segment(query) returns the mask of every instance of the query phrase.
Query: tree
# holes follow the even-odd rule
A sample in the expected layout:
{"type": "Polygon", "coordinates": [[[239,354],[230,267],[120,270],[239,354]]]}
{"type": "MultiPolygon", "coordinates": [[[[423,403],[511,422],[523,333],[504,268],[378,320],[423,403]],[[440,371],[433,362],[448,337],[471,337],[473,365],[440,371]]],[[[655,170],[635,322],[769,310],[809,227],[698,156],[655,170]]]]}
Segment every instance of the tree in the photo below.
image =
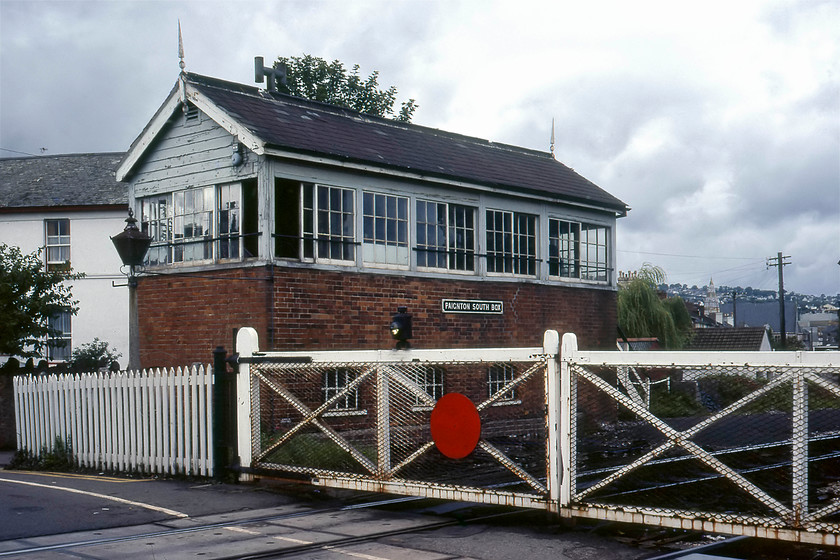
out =
{"type": "Polygon", "coordinates": [[[83,372],[94,372],[103,367],[107,367],[110,369],[119,369],[119,365],[117,361],[122,354],[110,349],[107,342],[94,337],[93,342],[82,344],[73,349],[72,356],[66,365],[70,371],[83,372]]]}
{"type": "Polygon", "coordinates": [[[64,281],[81,278],[82,274],[75,274],[70,271],[47,271],[39,250],[24,256],[19,248],[0,243],[0,354],[23,357],[36,357],[40,355],[50,337],[59,334],[50,324],[50,319],[65,310],[75,315],[78,311],[77,302],[73,300],[70,288],[64,281]]]}
{"type": "Polygon", "coordinates": [[[413,99],[403,102],[398,113],[395,113],[393,107],[396,100],[397,90],[395,86],[380,91],[378,81],[379,74],[377,70],[364,79],[359,74],[360,67],[357,63],[349,73],[339,60],[328,62],[321,58],[305,54],[300,57],[279,57],[274,66],[286,65],[286,86],[281,84],[278,89],[289,94],[317,101],[350,108],[365,113],[382,117],[392,116],[397,121],[410,122],[417,105],[413,99]]]}
{"type": "Polygon", "coordinates": [[[620,287],[618,294],[618,323],[624,335],[630,338],[639,338],[656,337],[665,348],[672,349],[682,348],[689,338],[692,327],[690,317],[681,298],[661,298],[655,287],[665,281],[664,269],[645,263],[630,282],[620,287]]]}

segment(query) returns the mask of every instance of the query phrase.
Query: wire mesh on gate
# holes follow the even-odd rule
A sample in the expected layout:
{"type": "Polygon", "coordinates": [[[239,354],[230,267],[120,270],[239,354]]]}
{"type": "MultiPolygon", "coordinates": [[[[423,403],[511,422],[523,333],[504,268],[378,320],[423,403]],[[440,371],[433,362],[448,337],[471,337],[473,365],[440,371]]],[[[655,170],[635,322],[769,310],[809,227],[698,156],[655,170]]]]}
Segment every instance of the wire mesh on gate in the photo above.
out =
{"type": "Polygon", "coordinates": [[[252,365],[252,402],[254,423],[252,447],[254,467],[321,477],[342,476],[497,489],[514,492],[546,493],[545,362],[540,360],[533,362],[489,362],[263,363],[252,365]],[[450,392],[462,393],[476,405],[481,421],[481,440],[473,453],[462,459],[448,459],[437,449],[431,437],[430,416],[439,397],[450,392]]]}
{"type": "Polygon", "coordinates": [[[840,528],[840,386],[837,368],[811,368],[799,366],[734,367],[730,366],[681,367],[677,365],[637,370],[627,376],[628,365],[604,367],[575,364],[571,367],[573,392],[572,499],[576,502],[615,508],[630,507],[665,515],[679,512],[720,521],[836,531],[840,528]]]}

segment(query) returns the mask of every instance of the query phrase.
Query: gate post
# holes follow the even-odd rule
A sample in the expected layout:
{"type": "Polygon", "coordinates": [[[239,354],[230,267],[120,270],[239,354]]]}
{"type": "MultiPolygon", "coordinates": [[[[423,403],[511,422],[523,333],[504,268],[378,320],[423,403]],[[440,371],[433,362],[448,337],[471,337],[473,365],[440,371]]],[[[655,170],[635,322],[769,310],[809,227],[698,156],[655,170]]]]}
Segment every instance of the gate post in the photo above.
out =
{"type": "Polygon", "coordinates": [[[573,406],[577,406],[572,394],[575,389],[571,377],[571,368],[569,364],[577,358],[578,348],[576,335],[572,333],[565,333],[562,338],[561,353],[560,392],[561,399],[560,408],[560,452],[563,462],[562,483],[560,489],[560,507],[567,507],[571,501],[573,480],[576,476],[576,455],[573,448],[576,444],[575,426],[573,426],[573,406]]]}
{"type": "MultiPolygon", "coordinates": [[[[247,472],[251,468],[252,460],[253,438],[259,436],[259,424],[260,418],[258,393],[252,410],[251,377],[251,365],[248,360],[241,360],[236,379],[236,400],[237,440],[239,461],[241,469],[239,481],[251,481],[254,477],[247,472]]],[[[249,358],[259,352],[259,339],[256,329],[249,327],[243,327],[238,332],[236,338],[236,351],[240,358],[249,358]]]]}
{"type": "Polygon", "coordinates": [[[229,470],[234,465],[236,443],[235,418],[233,411],[235,404],[235,394],[233,390],[232,376],[227,372],[227,353],[223,346],[217,346],[213,352],[213,383],[212,402],[213,410],[212,425],[214,459],[213,463],[214,477],[222,481],[228,478],[229,470]]]}
{"type": "Polygon", "coordinates": [[[546,392],[547,436],[547,485],[549,493],[549,510],[556,508],[559,513],[560,490],[562,479],[562,459],[559,446],[560,424],[560,386],[558,361],[560,346],[559,334],[554,330],[548,330],[544,332],[543,351],[546,361],[546,371],[545,388],[546,392]]]}

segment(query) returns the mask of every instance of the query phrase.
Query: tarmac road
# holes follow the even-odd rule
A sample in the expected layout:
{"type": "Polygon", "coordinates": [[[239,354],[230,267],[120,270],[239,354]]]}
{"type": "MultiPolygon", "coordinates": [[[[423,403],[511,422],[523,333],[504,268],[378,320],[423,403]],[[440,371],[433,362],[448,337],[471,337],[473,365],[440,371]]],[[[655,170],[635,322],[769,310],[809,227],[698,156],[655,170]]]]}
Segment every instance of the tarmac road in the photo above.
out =
{"type": "MultiPolygon", "coordinates": [[[[365,508],[361,502],[386,498],[345,494],[339,497],[309,486],[228,485],[201,481],[119,478],[106,476],[0,470],[0,558],[152,558],[156,560],[184,558],[241,558],[273,551],[291,558],[423,560],[468,559],[494,560],[513,559],[529,560],[600,559],[636,560],[653,556],[655,551],[639,549],[607,537],[576,531],[548,528],[536,512],[514,512],[492,520],[473,523],[454,522],[450,511],[460,506],[446,503],[415,508],[409,501],[405,506],[365,508]]],[[[9,455],[0,453],[0,463],[9,455]]]]}

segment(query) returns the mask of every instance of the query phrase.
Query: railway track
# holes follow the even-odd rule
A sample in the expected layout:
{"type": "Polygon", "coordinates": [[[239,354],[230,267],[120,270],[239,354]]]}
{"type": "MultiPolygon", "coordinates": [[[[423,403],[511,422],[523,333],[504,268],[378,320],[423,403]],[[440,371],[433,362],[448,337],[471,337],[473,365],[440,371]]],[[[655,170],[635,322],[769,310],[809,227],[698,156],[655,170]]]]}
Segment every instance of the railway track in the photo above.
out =
{"type": "MultiPolygon", "coordinates": [[[[335,518],[338,514],[414,502],[422,509],[422,504],[431,501],[413,497],[399,497],[297,511],[227,520],[190,526],[127,534],[122,530],[119,535],[71,540],[43,545],[30,545],[0,552],[0,558],[16,558],[73,557],[102,558],[109,557],[107,551],[119,546],[122,550],[146,547],[161,550],[169,549],[174,541],[189,542],[191,547],[204,542],[214,547],[214,558],[221,560],[238,560],[287,557],[301,555],[318,550],[332,550],[394,536],[433,530],[453,525],[483,522],[496,518],[520,514],[523,510],[511,510],[460,514],[453,518],[430,517],[428,522],[413,521],[405,526],[370,531],[352,535],[337,535],[326,533],[330,538],[307,541],[300,538],[273,534],[273,530],[287,523],[312,518],[335,518]],[[268,547],[262,546],[260,551],[225,551],[218,548],[221,534],[252,540],[275,540],[277,544],[268,547]]],[[[460,511],[473,509],[466,504],[460,511]]],[[[237,548],[233,540],[230,548],[237,548]]]]}

